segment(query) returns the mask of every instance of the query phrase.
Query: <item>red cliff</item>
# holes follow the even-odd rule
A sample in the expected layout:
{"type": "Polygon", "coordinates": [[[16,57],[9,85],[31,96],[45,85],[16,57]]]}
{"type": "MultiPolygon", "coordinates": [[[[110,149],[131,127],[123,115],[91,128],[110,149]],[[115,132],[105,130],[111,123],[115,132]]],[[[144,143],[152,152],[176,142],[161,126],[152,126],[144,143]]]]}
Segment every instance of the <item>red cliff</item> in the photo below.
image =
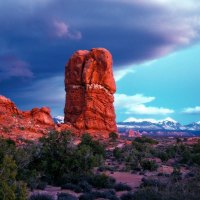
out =
{"type": "Polygon", "coordinates": [[[32,139],[36,139],[48,133],[49,130],[53,130],[55,127],[55,125],[52,118],[50,114],[50,109],[46,107],[42,107],[41,109],[37,108],[32,109],[31,111],[23,111],[19,110],[13,102],[9,99],[3,96],[0,96],[0,136],[1,136],[15,140],[17,140],[21,138],[30,140],[32,139]]]}

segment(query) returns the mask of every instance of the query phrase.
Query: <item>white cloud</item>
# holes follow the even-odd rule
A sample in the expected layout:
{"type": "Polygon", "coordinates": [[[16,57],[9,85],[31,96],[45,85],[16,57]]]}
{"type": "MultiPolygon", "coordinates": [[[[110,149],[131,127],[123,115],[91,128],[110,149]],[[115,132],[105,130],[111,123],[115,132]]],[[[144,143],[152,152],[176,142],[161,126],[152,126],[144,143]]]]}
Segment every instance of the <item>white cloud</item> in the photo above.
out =
{"type": "Polygon", "coordinates": [[[130,96],[123,94],[115,94],[115,106],[116,110],[124,110],[122,111],[127,114],[131,114],[150,115],[163,115],[170,114],[174,112],[174,110],[166,108],[161,107],[157,107],[147,106],[144,104],[152,102],[154,99],[155,101],[155,97],[145,97],[145,96],[141,94],[137,94],[132,96],[130,96]]]}
{"type": "Polygon", "coordinates": [[[150,118],[144,118],[140,119],[132,117],[130,117],[123,121],[124,122],[144,122],[145,121],[153,123],[157,123],[158,120],[150,118]]]}
{"type": "Polygon", "coordinates": [[[140,119],[132,117],[130,117],[123,121],[124,122],[142,122],[146,121],[144,122],[158,123],[162,123],[164,121],[169,121],[175,123],[176,123],[178,122],[173,119],[169,117],[162,119],[158,120],[151,118],[144,118],[140,119]]]}
{"type": "Polygon", "coordinates": [[[114,71],[114,75],[115,81],[118,81],[125,77],[126,75],[131,73],[131,74],[136,72],[132,69],[128,68],[126,69],[116,70],[114,71]]]}
{"type": "Polygon", "coordinates": [[[184,108],[182,112],[186,114],[200,114],[200,106],[195,106],[197,107],[192,107],[184,108]]]}

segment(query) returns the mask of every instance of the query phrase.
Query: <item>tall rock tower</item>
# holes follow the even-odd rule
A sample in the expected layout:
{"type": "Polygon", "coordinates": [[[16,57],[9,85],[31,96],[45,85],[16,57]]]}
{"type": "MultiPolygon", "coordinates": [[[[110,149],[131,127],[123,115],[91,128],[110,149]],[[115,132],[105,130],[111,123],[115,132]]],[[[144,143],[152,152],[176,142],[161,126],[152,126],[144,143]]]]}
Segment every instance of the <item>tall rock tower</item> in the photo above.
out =
{"type": "Polygon", "coordinates": [[[114,96],[113,96],[116,91],[116,86],[115,81],[113,76],[112,65],[112,57],[109,51],[103,48],[94,48],[90,51],[84,50],[80,50],[74,53],[68,62],[65,69],[65,88],[66,94],[65,111],[65,123],[69,122],[76,128],[87,132],[94,131],[99,131],[107,133],[112,132],[117,132],[116,122],[115,120],[116,116],[113,104],[114,100],[114,96]]]}

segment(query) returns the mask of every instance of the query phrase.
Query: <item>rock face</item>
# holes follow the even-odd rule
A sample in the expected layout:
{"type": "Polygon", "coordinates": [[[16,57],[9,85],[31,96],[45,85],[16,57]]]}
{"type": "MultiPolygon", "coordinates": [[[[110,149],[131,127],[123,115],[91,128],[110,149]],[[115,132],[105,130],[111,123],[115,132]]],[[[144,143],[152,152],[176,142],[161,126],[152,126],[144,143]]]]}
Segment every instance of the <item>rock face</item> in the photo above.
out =
{"type": "Polygon", "coordinates": [[[116,128],[114,105],[113,107],[114,98],[113,94],[115,93],[116,89],[115,80],[114,82],[112,67],[112,57],[108,50],[101,48],[95,48],[90,51],[84,50],[80,50],[74,53],[70,59],[66,66],[65,73],[65,88],[66,92],[65,115],[64,123],[70,123],[79,130],[86,130],[87,132],[94,131],[99,131],[107,133],[112,131],[117,132],[117,126],[116,128]]]}
{"type": "Polygon", "coordinates": [[[35,108],[30,111],[23,111],[19,110],[13,102],[9,99],[3,96],[0,96],[0,136],[1,136],[15,140],[18,140],[19,138],[28,139],[28,140],[33,139],[33,140],[38,138],[48,133],[49,130],[54,130],[55,126],[54,122],[50,114],[50,109],[46,107],[42,107],[41,109],[37,108],[35,108]]]}

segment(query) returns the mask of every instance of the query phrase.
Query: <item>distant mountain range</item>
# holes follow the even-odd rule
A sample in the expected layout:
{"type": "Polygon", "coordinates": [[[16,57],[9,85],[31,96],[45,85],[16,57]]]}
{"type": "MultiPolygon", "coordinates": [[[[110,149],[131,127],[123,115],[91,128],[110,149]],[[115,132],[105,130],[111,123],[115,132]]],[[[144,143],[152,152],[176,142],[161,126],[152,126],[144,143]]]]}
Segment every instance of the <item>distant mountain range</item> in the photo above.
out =
{"type": "MultiPolygon", "coordinates": [[[[200,120],[199,122],[195,122],[187,125],[183,125],[171,118],[167,118],[163,120],[147,119],[142,119],[130,118],[122,122],[118,122],[117,125],[119,132],[124,133],[131,129],[142,132],[159,134],[168,132],[169,133],[177,133],[186,134],[191,133],[188,135],[195,134],[200,134],[200,120]]],[[[56,124],[57,123],[63,123],[64,121],[64,117],[62,116],[57,116],[53,118],[56,124]]]]}
{"type": "Polygon", "coordinates": [[[145,119],[141,119],[129,118],[129,119],[122,122],[117,123],[118,128],[119,132],[125,132],[130,129],[147,132],[162,133],[160,132],[167,133],[165,132],[171,133],[176,132],[176,133],[180,132],[184,134],[185,133],[200,133],[200,122],[195,122],[187,125],[183,125],[176,121],[171,118],[167,118],[163,120],[145,119]]]}

